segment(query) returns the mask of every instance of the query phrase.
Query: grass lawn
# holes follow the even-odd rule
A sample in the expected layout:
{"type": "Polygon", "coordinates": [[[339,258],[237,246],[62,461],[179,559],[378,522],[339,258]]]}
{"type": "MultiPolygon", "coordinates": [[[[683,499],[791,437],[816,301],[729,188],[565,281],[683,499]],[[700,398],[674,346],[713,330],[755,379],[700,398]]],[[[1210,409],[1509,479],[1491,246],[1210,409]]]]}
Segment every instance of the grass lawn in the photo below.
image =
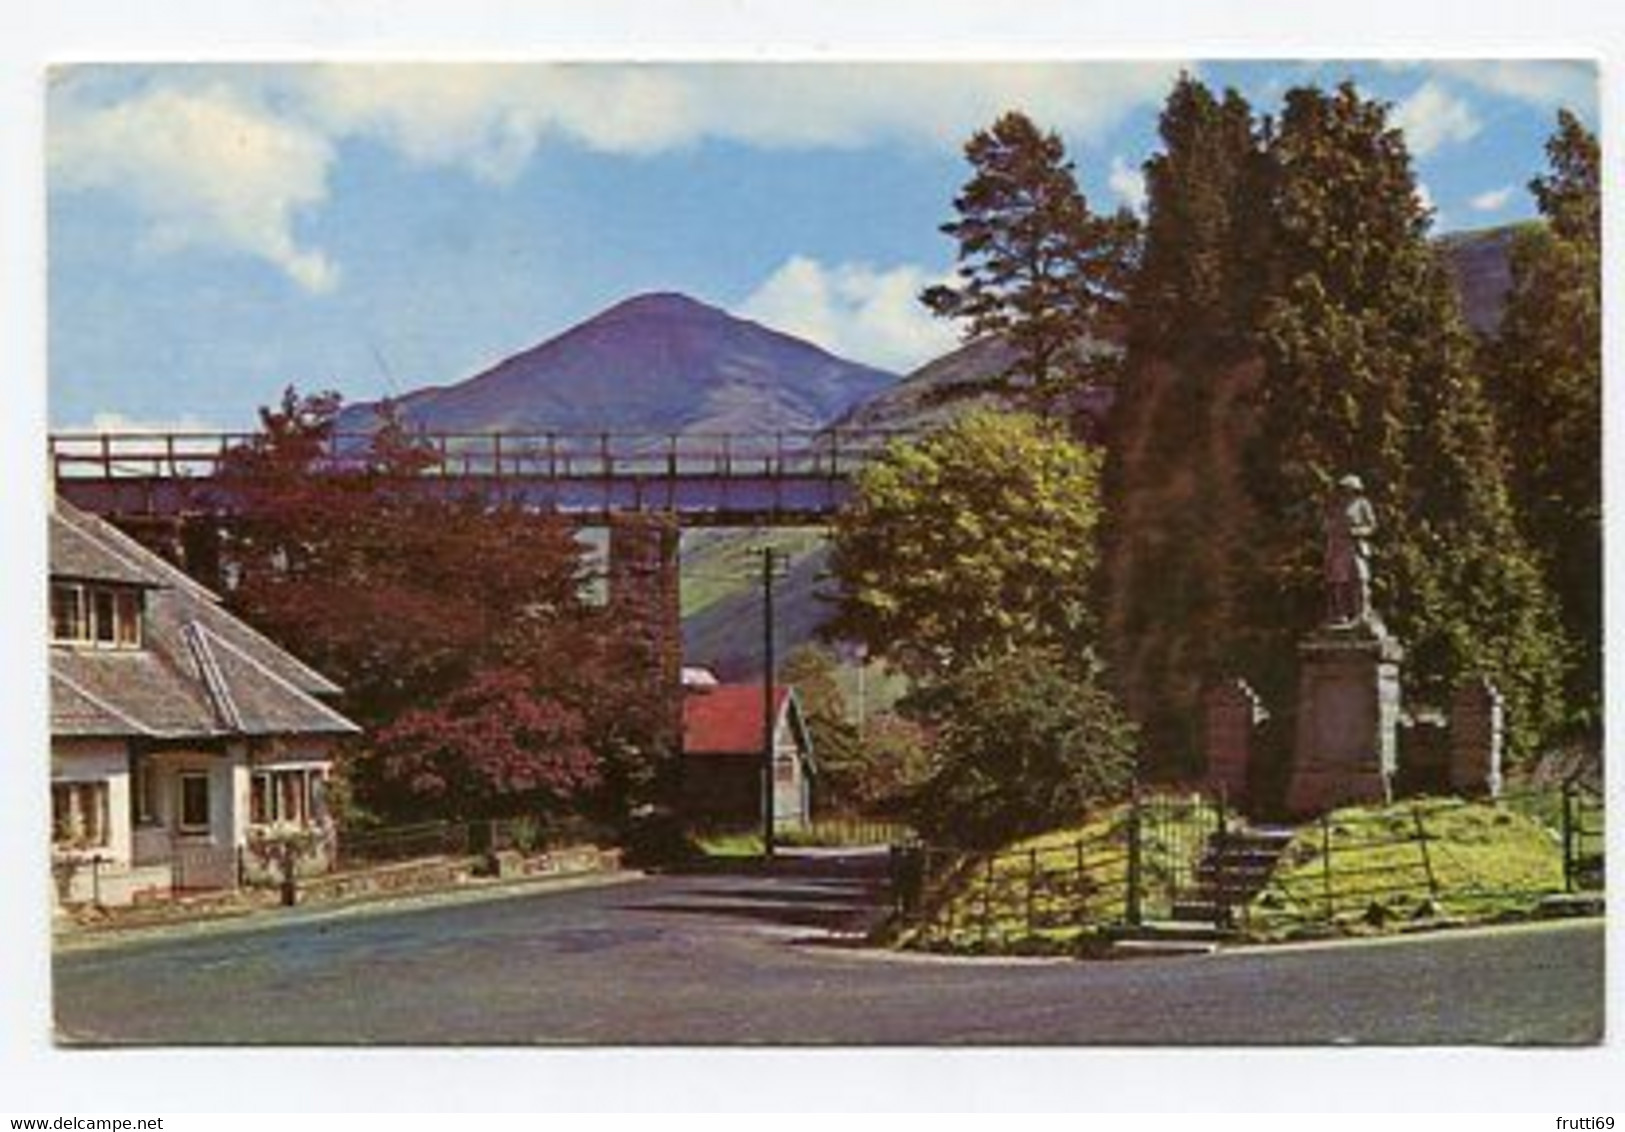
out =
{"type": "Polygon", "coordinates": [[[1511,806],[1440,799],[1382,807],[1346,807],[1301,828],[1277,867],[1273,880],[1247,911],[1247,932],[1264,940],[1329,930],[1340,934],[1376,933],[1437,920],[1483,921],[1525,913],[1545,895],[1564,889],[1561,837],[1551,828],[1511,806]]]}
{"type": "MultiPolygon", "coordinates": [[[[938,857],[930,868],[939,881],[927,899],[928,919],[901,939],[903,945],[932,950],[1054,952],[1074,950],[1125,919],[1128,871],[1127,834],[1130,807],[1125,802],[1105,809],[1081,822],[1017,841],[993,853],[938,857]]],[[[1149,904],[1157,893],[1165,893],[1169,877],[1192,867],[1188,847],[1200,843],[1198,832],[1212,828],[1212,812],[1192,801],[1172,798],[1159,801],[1163,821],[1146,824],[1142,842],[1142,871],[1149,904]]]]}
{"type": "Polygon", "coordinates": [[[708,858],[729,859],[759,857],[763,854],[763,843],[759,833],[742,832],[695,833],[693,840],[700,851],[708,858]]]}
{"type": "MultiPolygon", "coordinates": [[[[1418,927],[1522,917],[1547,895],[1564,890],[1562,840],[1555,829],[1533,816],[1524,802],[1487,803],[1426,799],[1389,806],[1345,808],[1299,828],[1265,890],[1244,911],[1239,926],[1246,937],[1264,941],[1310,936],[1388,933],[1418,927]],[[1331,868],[1327,873],[1322,843],[1329,841],[1331,868]]],[[[1075,952],[1126,919],[1128,805],[1107,808],[1086,821],[1012,843],[993,854],[934,854],[920,922],[901,931],[898,942],[907,947],[962,952],[1075,952]]],[[[1188,889],[1197,846],[1213,827],[1213,813],[1191,799],[1161,798],[1152,807],[1159,817],[1145,820],[1142,836],[1142,914],[1147,921],[1166,917],[1175,877],[1188,889]]]]}

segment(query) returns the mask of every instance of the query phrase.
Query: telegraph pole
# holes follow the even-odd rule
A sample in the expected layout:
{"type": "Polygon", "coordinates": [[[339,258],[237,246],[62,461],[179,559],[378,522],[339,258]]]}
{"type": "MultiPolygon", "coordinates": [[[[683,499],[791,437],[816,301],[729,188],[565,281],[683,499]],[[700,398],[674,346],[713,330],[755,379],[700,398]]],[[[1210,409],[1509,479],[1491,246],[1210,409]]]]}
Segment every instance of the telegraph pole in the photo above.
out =
{"type": "Polygon", "coordinates": [[[788,565],[788,554],[770,546],[759,547],[763,608],[764,677],[762,755],[762,833],[764,856],[771,861],[775,853],[775,773],[776,701],[774,583],[779,570],[788,565]]]}

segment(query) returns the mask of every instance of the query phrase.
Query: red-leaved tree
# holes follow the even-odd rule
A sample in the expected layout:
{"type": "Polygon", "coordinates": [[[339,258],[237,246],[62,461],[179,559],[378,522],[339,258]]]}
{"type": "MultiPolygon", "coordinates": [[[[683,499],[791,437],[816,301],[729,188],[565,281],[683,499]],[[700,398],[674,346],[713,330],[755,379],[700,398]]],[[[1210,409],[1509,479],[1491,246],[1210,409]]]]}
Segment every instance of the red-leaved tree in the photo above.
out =
{"type": "Polygon", "coordinates": [[[261,433],[228,455],[219,479],[236,508],[223,555],[231,603],[246,619],[299,654],[344,687],[341,707],[368,732],[342,760],[351,797],[382,819],[510,813],[525,805],[564,806],[616,824],[669,788],[675,748],[673,690],[659,687],[652,658],[635,630],[586,599],[591,575],[584,546],[568,519],[471,497],[447,499],[422,491],[422,475],[438,457],[385,406],[380,427],[367,438],[336,435],[339,399],[330,393],[303,397],[290,388],[277,407],[261,410],[261,433]]]}
{"type": "Polygon", "coordinates": [[[537,693],[526,673],[513,669],[493,669],[480,673],[436,706],[408,711],[378,735],[375,753],[385,790],[398,795],[397,808],[440,817],[468,818],[524,814],[555,814],[580,805],[602,782],[600,760],[590,744],[587,719],[576,709],[537,693]]]}

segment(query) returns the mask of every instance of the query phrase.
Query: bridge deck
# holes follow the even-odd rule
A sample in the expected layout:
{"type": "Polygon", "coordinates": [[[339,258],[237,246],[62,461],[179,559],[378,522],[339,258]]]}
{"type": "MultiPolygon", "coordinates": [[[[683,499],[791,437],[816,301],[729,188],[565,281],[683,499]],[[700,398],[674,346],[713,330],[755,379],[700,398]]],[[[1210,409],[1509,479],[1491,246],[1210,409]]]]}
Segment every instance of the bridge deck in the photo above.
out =
{"type": "MultiPolygon", "coordinates": [[[[653,510],[676,513],[687,526],[822,522],[849,497],[852,476],[902,433],[867,430],[828,430],[815,433],[660,435],[617,433],[577,434],[449,433],[418,436],[428,465],[410,481],[416,490],[438,499],[470,496],[570,514],[588,523],[620,511],[653,510]]],[[[197,512],[230,513],[240,505],[231,476],[221,474],[232,452],[254,444],[257,436],[249,433],[54,434],[49,449],[58,491],[75,504],[106,516],[161,516],[197,512]]],[[[315,465],[316,473],[352,474],[366,467],[368,435],[336,433],[315,465]]]]}

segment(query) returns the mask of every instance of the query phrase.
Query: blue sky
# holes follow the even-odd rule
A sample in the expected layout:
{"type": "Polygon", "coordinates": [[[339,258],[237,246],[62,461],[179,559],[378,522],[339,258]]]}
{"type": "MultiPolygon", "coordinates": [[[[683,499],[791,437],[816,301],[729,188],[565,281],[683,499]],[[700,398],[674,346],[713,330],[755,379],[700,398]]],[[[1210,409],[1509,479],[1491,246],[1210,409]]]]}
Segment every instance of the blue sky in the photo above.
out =
{"type": "Polygon", "coordinates": [[[457,381],[638,291],[678,290],[813,340],[851,358],[904,371],[953,346],[954,328],[928,318],[913,296],[951,268],[953,247],[937,230],[966,174],[961,143],[1005,108],[1019,108],[1064,136],[1092,204],[1139,204],[1139,165],[1154,148],[1158,106],[1182,65],[1216,86],[1235,85],[1266,113],[1291,86],[1351,79],[1394,106],[1440,230],[1474,228],[1533,215],[1526,182],[1543,167],[1542,145],[1563,105],[1596,122],[1594,68],[1560,62],[1149,62],[1034,65],[587,65],[79,66],[53,71],[49,102],[51,427],[245,427],[284,384],[340,390],[350,401],[457,381]]]}

